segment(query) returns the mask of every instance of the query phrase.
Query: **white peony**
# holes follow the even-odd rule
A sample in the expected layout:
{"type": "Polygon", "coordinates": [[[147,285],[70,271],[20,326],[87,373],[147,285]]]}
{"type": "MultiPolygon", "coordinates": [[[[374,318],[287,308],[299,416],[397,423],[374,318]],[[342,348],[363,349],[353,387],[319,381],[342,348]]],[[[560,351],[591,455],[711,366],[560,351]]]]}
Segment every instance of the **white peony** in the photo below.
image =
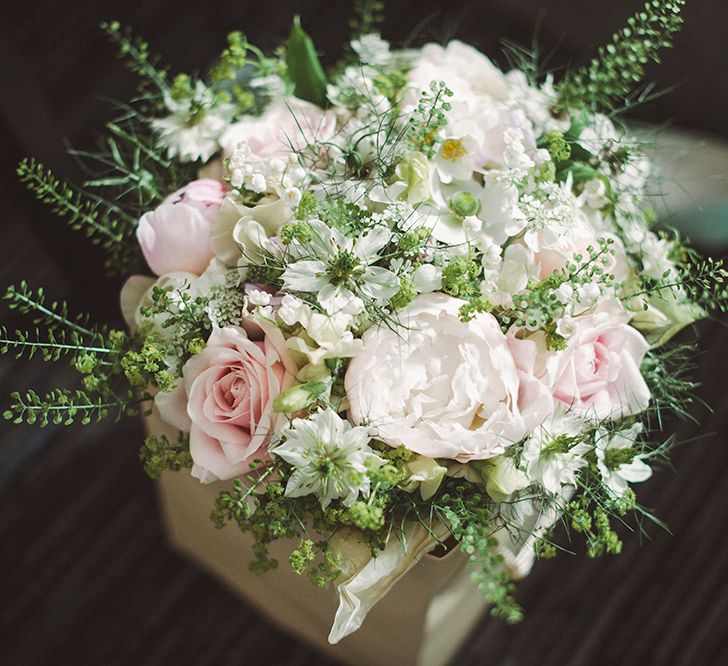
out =
{"type": "Polygon", "coordinates": [[[408,77],[410,85],[416,95],[429,88],[430,82],[443,80],[454,93],[454,99],[469,100],[478,97],[487,97],[497,100],[506,100],[509,94],[509,90],[502,72],[484,55],[471,46],[454,39],[445,47],[432,43],[425,45],[414,62],[408,77]]]}
{"type": "MultiPolygon", "coordinates": [[[[455,459],[461,462],[496,457],[543,422],[553,411],[553,403],[549,391],[533,374],[533,368],[518,366],[510,346],[531,346],[532,342],[506,339],[493,315],[482,314],[466,324],[457,316],[463,301],[441,294],[419,295],[400,315],[399,326],[374,326],[363,334],[364,351],[351,361],[345,377],[345,384],[352,419],[356,424],[369,423],[375,428],[375,436],[393,446],[403,445],[410,450],[431,457],[455,459]]],[[[518,353],[519,358],[532,358],[536,354],[518,353]]]]}

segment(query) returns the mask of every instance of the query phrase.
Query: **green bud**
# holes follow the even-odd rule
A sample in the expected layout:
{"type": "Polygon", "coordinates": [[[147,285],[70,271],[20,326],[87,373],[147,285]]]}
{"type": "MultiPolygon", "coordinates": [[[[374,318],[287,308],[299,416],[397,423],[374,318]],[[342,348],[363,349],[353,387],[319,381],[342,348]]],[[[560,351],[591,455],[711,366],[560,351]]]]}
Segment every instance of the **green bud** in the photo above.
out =
{"type": "Polygon", "coordinates": [[[289,414],[303,410],[307,408],[315,402],[326,390],[329,386],[329,382],[320,381],[316,382],[309,382],[291,387],[277,396],[273,402],[273,408],[276,412],[289,414]]]}
{"type": "Polygon", "coordinates": [[[302,383],[321,382],[327,382],[331,377],[331,371],[324,361],[316,364],[309,363],[300,370],[296,377],[297,380],[302,383]]]}
{"type": "Polygon", "coordinates": [[[453,197],[449,200],[448,205],[452,212],[456,215],[462,218],[470,216],[477,215],[481,209],[481,201],[470,192],[460,191],[453,195],[453,197]]]}

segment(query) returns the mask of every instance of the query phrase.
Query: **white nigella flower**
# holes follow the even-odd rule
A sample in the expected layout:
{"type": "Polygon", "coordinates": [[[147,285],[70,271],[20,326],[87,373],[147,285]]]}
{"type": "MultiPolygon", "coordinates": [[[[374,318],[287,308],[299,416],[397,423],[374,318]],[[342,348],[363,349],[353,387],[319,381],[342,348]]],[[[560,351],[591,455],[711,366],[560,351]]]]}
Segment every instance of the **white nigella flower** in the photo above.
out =
{"type": "Polygon", "coordinates": [[[153,120],[151,124],[158,135],[160,144],[165,147],[170,158],[178,157],[181,162],[190,162],[200,159],[207,162],[219,149],[219,139],[227,127],[235,111],[234,104],[216,104],[211,92],[202,82],[198,80],[192,98],[175,99],[169,94],[165,95],[165,105],[171,113],[168,117],[153,120]]]}
{"type": "Polygon", "coordinates": [[[521,461],[521,466],[531,481],[539,482],[549,493],[560,493],[562,485],[575,485],[576,472],[585,465],[584,454],[590,450],[590,446],[584,443],[573,443],[581,434],[582,422],[574,416],[556,414],[549,421],[533,432],[525,444],[521,461]]]}
{"type": "Polygon", "coordinates": [[[341,499],[346,506],[351,506],[360,494],[366,498],[370,492],[369,469],[379,466],[385,462],[368,445],[370,438],[367,427],[354,427],[338,416],[334,410],[328,409],[313,414],[307,419],[294,419],[290,428],[283,431],[285,441],[273,449],[272,453],[292,465],[294,470],[287,482],[285,496],[298,497],[310,494],[316,495],[324,509],[335,499],[341,499]]]}
{"type": "Polygon", "coordinates": [[[313,239],[298,251],[307,253],[315,259],[302,259],[289,264],[282,277],[285,288],[293,291],[316,293],[318,301],[327,313],[332,314],[343,311],[356,315],[364,309],[363,296],[377,303],[384,303],[399,291],[399,280],[392,271],[373,265],[380,259],[378,252],[390,241],[391,233],[386,227],[377,226],[358,238],[348,237],[319,220],[310,220],[309,224],[313,232],[313,239]]]}
{"type": "Polygon", "coordinates": [[[605,485],[615,497],[621,497],[630,484],[647,480],[652,474],[652,468],[643,460],[643,456],[637,455],[634,447],[637,438],[642,430],[642,423],[636,423],[630,428],[611,434],[603,431],[597,438],[595,450],[597,461],[597,465],[605,485]]]}

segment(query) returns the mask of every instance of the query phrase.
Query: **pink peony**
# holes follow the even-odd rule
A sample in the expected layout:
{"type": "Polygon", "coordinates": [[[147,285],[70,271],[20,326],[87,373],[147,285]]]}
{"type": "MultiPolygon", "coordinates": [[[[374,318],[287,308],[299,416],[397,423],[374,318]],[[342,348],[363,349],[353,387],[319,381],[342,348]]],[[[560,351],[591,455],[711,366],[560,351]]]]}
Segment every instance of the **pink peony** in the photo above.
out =
{"type": "Polygon", "coordinates": [[[164,203],[185,203],[200,211],[211,225],[214,221],[225,197],[226,189],[224,182],[210,178],[203,178],[192,181],[169,196],[164,203]]]}
{"type": "Polygon", "coordinates": [[[576,330],[570,338],[566,349],[558,354],[553,391],[554,397],[567,405],[572,412],[588,418],[600,419],[625,417],[645,410],[649,404],[650,392],[640,372],[640,366],[649,345],[642,335],[628,324],[629,316],[617,302],[604,304],[595,314],[574,318],[576,330]]]}
{"type": "Polygon", "coordinates": [[[213,330],[204,351],[188,360],[183,369],[183,379],[171,393],[158,393],[155,402],[162,418],[173,426],[190,433],[190,450],[194,463],[192,474],[204,483],[232,478],[248,471],[250,462],[256,458],[267,459],[267,445],[273,432],[278,428],[280,416],[273,412],[272,403],[279,393],[292,385],[296,370],[275,330],[254,341],[242,327],[230,326],[213,330]]]}
{"type": "Polygon", "coordinates": [[[336,114],[332,111],[325,111],[313,104],[293,97],[288,97],[274,103],[259,117],[248,117],[232,125],[220,139],[220,143],[226,153],[230,154],[235,150],[240,142],[248,142],[253,157],[266,158],[278,157],[285,159],[292,151],[301,150],[316,142],[326,141],[334,135],[336,127],[336,114]]]}

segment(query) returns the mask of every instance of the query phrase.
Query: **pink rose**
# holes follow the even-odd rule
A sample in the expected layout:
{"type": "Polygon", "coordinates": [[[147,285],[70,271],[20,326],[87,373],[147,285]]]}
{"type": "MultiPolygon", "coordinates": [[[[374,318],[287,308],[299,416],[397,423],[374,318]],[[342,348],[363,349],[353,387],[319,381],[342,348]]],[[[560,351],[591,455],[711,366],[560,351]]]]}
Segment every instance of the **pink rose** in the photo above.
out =
{"type": "Polygon", "coordinates": [[[237,147],[240,142],[246,142],[250,147],[251,155],[260,158],[268,158],[277,157],[285,159],[294,150],[302,150],[314,143],[328,140],[334,135],[336,127],[336,114],[332,111],[326,111],[311,103],[292,97],[288,97],[274,103],[259,117],[248,117],[230,126],[220,140],[220,144],[223,148],[226,154],[231,154],[237,147]]]}
{"type": "Polygon", "coordinates": [[[267,459],[267,445],[272,434],[279,425],[280,415],[273,412],[272,403],[279,393],[292,385],[296,370],[284,348],[282,335],[276,331],[270,331],[259,340],[253,340],[243,328],[230,326],[213,330],[204,351],[188,360],[183,369],[183,379],[172,392],[156,394],[155,403],[163,419],[179,429],[190,433],[190,450],[194,463],[192,475],[206,483],[217,480],[226,480],[247,472],[251,461],[256,458],[267,459]]]}
{"type": "Polygon", "coordinates": [[[558,353],[553,390],[554,397],[569,406],[570,410],[578,415],[599,420],[603,419],[624,417],[641,412],[649,406],[650,392],[640,372],[640,365],[650,345],[639,332],[628,324],[629,316],[617,302],[604,304],[595,314],[575,318],[576,331],[569,339],[566,350],[558,353]]]}
{"type": "Polygon", "coordinates": [[[200,211],[211,225],[214,221],[226,194],[225,184],[212,178],[203,178],[192,181],[169,196],[164,203],[185,203],[200,211]]]}
{"type": "Polygon", "coordinates": [[[503,453],[508,446],[521,440],[553,413],[553,400],[548,387],[534,376],[535,345],[528,341],[508,340],[491,314],[480,314],[468,323],[460,321],[459,310],[464,301],[442,294],[423,294],[398,313],[399,327],[373,326],[362,335],[364,350],[352,359],[345,375],[345,386],[353,423],[372,425],[377,438],[395,447],[401,445],[424,456],[454,459],[462,462],[492,458],[503,453]]]}

